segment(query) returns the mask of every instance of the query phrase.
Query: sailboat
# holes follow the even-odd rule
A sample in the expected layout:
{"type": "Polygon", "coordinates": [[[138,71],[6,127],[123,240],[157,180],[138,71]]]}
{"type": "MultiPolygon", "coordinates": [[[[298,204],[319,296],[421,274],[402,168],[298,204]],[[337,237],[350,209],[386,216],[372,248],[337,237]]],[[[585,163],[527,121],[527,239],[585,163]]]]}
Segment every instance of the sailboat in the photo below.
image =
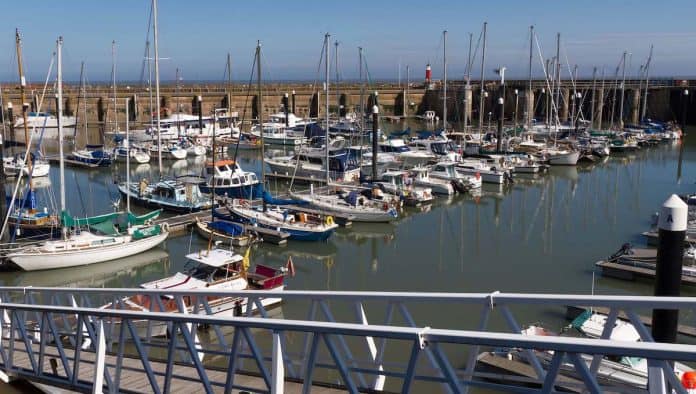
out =
{"type": "MultiPolygon", "coordinates": [[[[16,157],[17,181],[14,194],[8,204],[8,210],[5,225],[9,224],[13,230],[13,235],[25,237],[39,237],[52,236],[59,227],[59,218],[55,215],[49,215],[47,209],[37,212],[36,199],[34,192],[34,174],[38,172],[48,172],[50,165],[41,161],[34,161],[35,156],[31,151],[31,143],[34,138],[29,133],[29,123],[27,119],[27,110],[23,109],[22,113],[24,133],[27,149],[23,156],[21,154],[16,157]],[[27,192],[23,199],[15,199],[23,174],[28,176],[27,192]]],[[[20,100],[25,103],[25,96],[26,82],[23,70],[21,47],[21,38],[18,29],[16,35],[16,46],[18,62],[18,71],[20,79],[20,100]]]]}
{"type": "Polygon", "coordinates": [[[141,216],[135,216],[129,211],[125,213],[118,212],[87,218],[75,218],[66,211],[66,204],[63,147],[63,131],[61,123],[62,105],[62,50],[63,40],[61,36],[57,41],[57,72],[58,120],[60,171],[60,199],[62,234],[62,239],[48,241],[21,249],[5,256],[14,264],[24,270],[29,271],[60,268],[92,264],[131,256],[153,248],[162,243],[169,234],[167,224],[154,224],[153,220],[159,216],[160,210],[141,216]]]}
{"type": "MultiPolygon", "coordinates": [[[[390,222],[398,218],[398,213],[395,206],[388,202],[379,202],[362,195],[359,190],[346,191],[339,188],[332,194],[323,194],[315,193],[312,186],[309,192],[298,192],[290,191],[290,196],[294,199],[303,201],[329,215],[352,215],[354,221],[365,222],[390,222]]],[[[329,142],[329,86],[329,42],[330,34],[325,34],[325,72],[326,100],[325,109],[326,115],[325,140],[329,142]]],[[[327,186],[330,190],[332,186],[329,169],[326,168],[325,173],[327,186]]],[[[329,161],[330,143],[325,143],[325,157],[327,164],[329,161]]]]}
{"type": "MultiPolygon", "coordinates": [[[[112,165],[112,158],[111,153],[106,151],[103,145],[99,144],[89,144],[87,125],[87,114],[85,110],[84,128],[85,140],[85,144],[83,149],[73,151],[67,158],[76,164],[82,164],[92,166],[106,167],[112,165]]],[[[80,76],[80,89],[86,104],[86,88],[84,82],[84,62],[82,62],[80,76]]],[[[114,96],[114,117],[116,112],[115,109],[116,105],[114,96]]],[[[115,78],[113,83],[115,84],[115,78]]]]}
{"type": "MultiPolygon", "coordinates": [[[[298,203],[293,200],[276,200],[268,192],[264,191],[262,185],[253,173],[244,173],[234,161],[219,161],[208,167],[213,177],[209,181],[211,193],[219,194],[223,191],[230,196],[236,195],[244,200],[234,199],[231,204],[227,204],[226,210],[213,210],[213,217],[218,217],[235,222],[252,225],[290,234],[289,238],[293,240],[308,241],[323,241],[329,238],[338,226],[330,215],[326,215],[303,212],[296,212],[286,206],[298,203]],[[259,207],[254,207],[249,200],[263,197],[263,205],[259,207]],[[247,193],[240,196],[239,192],[247,193]],[[230,166],[236,169],[231,170],[230,166]]],[[[256,51],[256,62],[261,63],[259,44],[256,51]]],[[[260,91],[260,78],[258,78],[258,85],[260,91]]],[[[263,123],[262,118],[262,114],[259,121],[263,123]]]]}

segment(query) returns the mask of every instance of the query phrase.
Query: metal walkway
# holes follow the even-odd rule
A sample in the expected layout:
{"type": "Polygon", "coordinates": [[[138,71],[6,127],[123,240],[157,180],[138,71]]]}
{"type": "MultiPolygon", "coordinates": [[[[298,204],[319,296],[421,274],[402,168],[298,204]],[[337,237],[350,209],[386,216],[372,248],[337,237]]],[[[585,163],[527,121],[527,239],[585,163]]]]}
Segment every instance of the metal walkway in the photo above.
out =
{"type": "Polygon", "coordinates": [[[600,392],[670,392],[665,386],[670,384],[675,393],[685,393],[668,361],[696,362],[696,346],[687,344],[655,344],[639,315],[655,308],[679,309],[687,320],[695,318],[696,298],[677,298],[513,294],[399,293],[286,291],[196,292],[134,289],[0,288],[0,369],[3,379],[20,378],[83,392],[238,392],[364,392],[373,390],[389,392],[462,392],[479,389],[514,392],[554,392],[561,390],[600,392]],[[522,326],[514,314],[529,315],[530,311],[559,313],[569,306],[609,308],[608,318],[602,337],[607,339],[619,315],[628,317],[641,336],[642,342],[622,342],[603,339],[519,335],[522,326]],[[651,379],[646,387],[624,387],[600,374],[603,356],[648,358],[651,379]],[[493,349],[518,349],[527,361],[526,377],[483,370],[477,361],[493,349]],[[269,299],[282,299],[285,316],[263,306],[269,299]],[[131,299],[148,306],[149,310],[133,310],[131,299]],[[437,321],[444,312],[449,315],[447,324],[437,321]],[[172,306],[181,313],[160,312],[172,306]]]}

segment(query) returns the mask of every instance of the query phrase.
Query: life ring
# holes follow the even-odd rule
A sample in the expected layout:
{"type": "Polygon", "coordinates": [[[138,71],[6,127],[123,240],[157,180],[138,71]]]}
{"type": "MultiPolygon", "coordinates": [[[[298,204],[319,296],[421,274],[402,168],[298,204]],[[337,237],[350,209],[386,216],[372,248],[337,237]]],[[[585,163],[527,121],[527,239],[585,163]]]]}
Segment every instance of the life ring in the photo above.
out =
{"type": "Polygon", "coordinates": [[[334,223],[334,221],[333,216],[329,215],[328,215],[325,220],[325,224],[328,226],[332,226],[334,223]]]}
{"type": "Polygon", "coordinates": [[[169,229],[170,227],[168,222],[165,222],[160,225],[163,232],[169,232],[169,229]]]}

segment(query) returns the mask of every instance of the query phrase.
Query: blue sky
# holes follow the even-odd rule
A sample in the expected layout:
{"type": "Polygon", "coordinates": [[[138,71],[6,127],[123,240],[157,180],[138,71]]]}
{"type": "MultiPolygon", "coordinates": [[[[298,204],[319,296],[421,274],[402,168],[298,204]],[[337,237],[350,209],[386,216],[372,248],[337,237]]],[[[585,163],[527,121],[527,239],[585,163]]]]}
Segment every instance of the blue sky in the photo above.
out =
{"type": "MultiPolygon", "coordinates": [[[[510,76],[525,76],[527,72],[529,25],[535,25],[543,57],[555,55],[555,34],[560,31],[562,38],[562,58],[572,65],[578,64],[581,75],[591,75],[593,66],[605,66],[607,75],[612,74],[624,49],[632,53],[631,72],[635,73],[646,58],[650,44],[656,45],[651,74],[667,76],[696,75],[696,27],[693,23],[696,1],[546,1],[381,0],[377,1],[257,1],[203,0],[197,1],[159,0],[160,51],[162,80],[172,80],[179,66],[184,80],[217,80],[223,77],[226,54],[230,51],[233,61],[233,79],[248,80],[256,39],[262,40],[264,79],[315,79],[324,32],[329,32],[340,44],[340,68],[343,78],[355,78],[358,72],[357,47],[362,46],[372,76],[377,79],[396,79],[400,63],[404,80],[406,64],[410,65],[412,79],[422,79],[426,62],[432,63],[434,79],[442,76],[442,31],[447,29],[448,71],[450,78],[462,78],[467,60],[468,32],[474,33],[474,45],[484,21],[488,22],[487,76],[496,66],[505,65],[510,76]]],[[[24,39],[24,57],[28,78],[34,82],[44,79],[57,36],[64,36],[64,70],[67,81],[78,79],[80,62],[85,60],[88,80],[93,81],[107,80],[110,76],[112,39],[117,41],[117,75],[120,80],[138,80],[140,76],[150,8],[150,0],[69,0],[63,1],[7,2],[0,16],[0,81],[15,81],[14,29],[19,27],[24,39]]],[[[535,75],[540,72],[540,58],[535,45],[534,61],[535,75]]],[[[472,73],[478,78],[480,68],[477,60],[472,73]]]]}

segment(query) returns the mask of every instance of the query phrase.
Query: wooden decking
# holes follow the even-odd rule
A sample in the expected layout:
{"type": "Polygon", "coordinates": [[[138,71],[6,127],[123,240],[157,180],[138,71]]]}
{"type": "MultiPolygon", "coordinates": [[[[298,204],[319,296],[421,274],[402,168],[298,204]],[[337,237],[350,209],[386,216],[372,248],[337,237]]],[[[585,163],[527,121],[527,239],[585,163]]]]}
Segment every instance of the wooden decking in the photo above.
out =
{"type": "MultiPolygon", "coordinates": [[[[42,377],[33,377],[9,375],[10,379],[23,379],[43,385],[53,386],[73,391],[90,393],[94,376],[96,353],[84,350],[80,351],[80,360],[77,383],[74,385],[70,383],[64,371],[56,348],[47,346],[46,356],[44,360],[42,377]],[[56,377],[63,380],[63,382],[56,381],[56,377]]],[[[152,393],[153,389],[144,370],[143,363],[137,358],[123,357],[119,388],[120,392],[137,393],[152,393]]],[[[171,383],[171,393],[192,393],[205,392],[205,388],[202,383],[196,368],[188,365],[174,364],[171,383]]],[[[234,378],[234,384],[237,388],[233,392],[244,390],[252,392],[265,392],[269,391],[262,377],[249,374],[236,374],[234,378]]],[[[13,364],[15,368],[23,368],[31,372],[31,364],[23,342],[17,341],[15,345],[13,364]]],[[[218,393],[224,392],[224,383],[227,377],[227,372],[216,369],[206,369],[208,378],[212,382],[223,382],[213,386],[213,392],[218,393]]],[[[166,363],[149,361],[159,387],[163,392],[166,363]]],[[[325,394],[341,393],[345,392],[341,387],[313,386],[311,392],[325,394]]],[[[285,386],[285,393],[302,393],[302,383],[286,381],[285,386]]],[[[106,354],[106,368],[110,375],[114,375],[116,356],[106,354]]],[[[74,368],[73,360],[74,349],[65,350],[71,356],[68,360],[70,367],[74,368]]],[[[38,345],[34,344],[33,348],[38,364],[38,345]]],[[[3,348],[7,352],[9,348],[7,341],[3,341],[3,348]]],[[[105,393],[107,389],[105,380],[105,393]]]]}
{"type": "MultiPolygon", "coordinates": [[[[602,274],[613,278],[628,280],[634,280],[638,278],[645,278],[654,280],[656,273],[655,269],[641,267],[615,263],[614,263],[603,260],[596,263],[596,265],[602,269],[602,274]]],[[[681,281],[682,285],[696,286],[696,277],[686,275],[682,275],[681,281]]]]}

